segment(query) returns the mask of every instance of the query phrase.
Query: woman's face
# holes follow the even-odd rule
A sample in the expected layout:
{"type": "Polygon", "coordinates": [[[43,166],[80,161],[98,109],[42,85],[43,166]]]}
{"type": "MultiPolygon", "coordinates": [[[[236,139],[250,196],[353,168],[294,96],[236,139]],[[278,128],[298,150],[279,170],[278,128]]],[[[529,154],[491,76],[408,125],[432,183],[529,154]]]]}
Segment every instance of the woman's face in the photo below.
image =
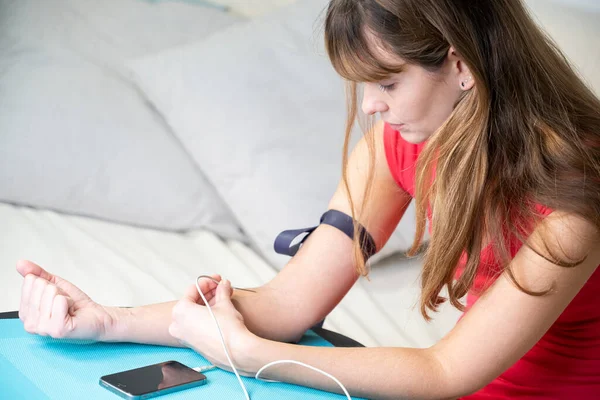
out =
{"type": "Polygon", "coordinates": [[[382,120],[388,123],[395,129],[399,131],[403,139],[411,143],[420,143],[426,141],[448,118],[463,92],[472,88],[473,84],[469,70],[456,54],[453,48],[449,49],[448,56],[440,69],[435,72],[430,72],[419,66],[406,63],[394,55],[385,52],[379,47],[371,49],[381,59],[398,63],[403,65],[403,71],[379,82],[364,84],[363,93],[362,109],[365,114],[372,115],[379,113],[382,120]]]}

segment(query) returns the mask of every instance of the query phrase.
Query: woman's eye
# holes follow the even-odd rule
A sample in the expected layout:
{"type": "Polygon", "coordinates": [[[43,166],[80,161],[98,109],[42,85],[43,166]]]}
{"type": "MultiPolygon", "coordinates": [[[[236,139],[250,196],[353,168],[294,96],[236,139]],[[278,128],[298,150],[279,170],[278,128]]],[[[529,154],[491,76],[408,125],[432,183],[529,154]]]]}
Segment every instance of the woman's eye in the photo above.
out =
{"type": "Polygon", "coordinates": [[[385,85],[384,85],[380,84],[378,85],[380,90],[384,93],[394,89],[395,84],[385,85]]]}

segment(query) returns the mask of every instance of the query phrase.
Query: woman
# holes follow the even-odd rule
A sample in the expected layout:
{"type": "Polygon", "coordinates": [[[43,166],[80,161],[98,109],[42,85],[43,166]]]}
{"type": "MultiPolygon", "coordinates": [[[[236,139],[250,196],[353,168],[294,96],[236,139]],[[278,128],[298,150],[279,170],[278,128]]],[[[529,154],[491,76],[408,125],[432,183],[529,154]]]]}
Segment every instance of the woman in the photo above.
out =
{"type": "MultiPolygon", "coordinates": [[[[431,222],[431,239],[424,258],[421,311],[426,318],[443,300],[439,292],[447,286],[450,303],[463,309],[460,299],[467,294],[466,312],[453,330],[438,343],[427,349],[389,348],[311,348],[290,344],[333,309],[361,275],[365,275],[364,242],[352,241],[335,227],[321,224],[284,269],[272,281],[252,292],[233,292],[227,279],[217,285],[205,279],[200,287],[216,313],[235,364],[243,374],[253,376],[261,366],[278,359],[299,360],[333,374],[355,395],[376,399],[511,398],[596,399],[600,391],[600,151],[600,101],[584,85],[552,43],[536,28],[520,0],[331,0],[325,22],[326,49],[337,72],[349,82],[349,113],[346,144],[357,113],[357,83],[362,83],[362,112],[372,116],[378,114],[382,120],[372,127],[345,162],[344,177],[328,208],[354,215],[380,249],[388,239],[413,196],[417,199],[418,229],[412,252],[419,248],[427,217],[431,222]]],[[[16,266],[24,278],[20,316],[29,332],[51,336],[148,343],[191,347],[221,368],[229,368],[214,325],[193,284],[181,301],[123,310],[100,306],[68,282],[25,260],[16,266]]],[[[270,368],[263,377],[339,392],[333,381],[293,364],[270,368]]]]}

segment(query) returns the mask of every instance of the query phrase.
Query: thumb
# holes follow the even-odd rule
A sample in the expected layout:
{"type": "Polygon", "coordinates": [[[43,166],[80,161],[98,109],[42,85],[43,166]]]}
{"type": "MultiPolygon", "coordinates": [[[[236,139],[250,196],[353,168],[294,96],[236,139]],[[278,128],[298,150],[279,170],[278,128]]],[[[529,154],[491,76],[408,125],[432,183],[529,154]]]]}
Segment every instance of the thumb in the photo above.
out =
{"type": "Polygon", "coordinates": [[[230,281],[226,279],[220,281],[217,287],[215,296],[216,300],[215,299],[216,303],[226,302],[231,303],[231,297],[233,293],[233,289],[232,289],[230,281]]]}
{"type": "Polygon", "coordinates": [[[195,303],[199,303],[198,302],[201,298],[198,292],[197,286],[193,284],[189,286],[188,287],[185,292],[182,299],[188,301],[195,303]]]}
{"type": "Polygon", "coordinates": [[[18,260],[17,263],[16,268],[20,275],[24,277],[30,274],[40,277],[54,284],[56,283],[54,275],[50,274],[38,265],[30,261],[26,260],[18,260]]]}

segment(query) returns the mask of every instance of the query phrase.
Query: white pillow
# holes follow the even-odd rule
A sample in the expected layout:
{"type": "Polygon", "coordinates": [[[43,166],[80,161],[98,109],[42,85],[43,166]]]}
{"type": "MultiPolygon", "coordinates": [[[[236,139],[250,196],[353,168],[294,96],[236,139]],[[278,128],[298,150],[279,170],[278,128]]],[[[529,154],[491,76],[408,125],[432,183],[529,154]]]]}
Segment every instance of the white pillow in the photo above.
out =
{"type": "Polygon", "coordinates": [[[532,12],[535,20],[554,40],[563,51],[567,57],[574,65],[586,83],[600,97],[600,46],[598,42],[600,35],[600,2],[594,6],[584,0],[525,0],[532,12]]]}
{"type": "Polygon", "coordinates": [[[210,0],[211,2],[225,7],[232,12],[238,14],[250,17],[257,17],[271,12],[279,7],[285,6],[295,2],[298,0],[210,0]]]}
{"type": "MultiPolygon", "coordinates": [[[[346,111],[343,84],[332,68],[321,46],[322,39],[314,33],[319,26],[315,23],[326,4],[326,0],[308,0],[294,4],[266,17],[231,27],[212,36],[207,40],[161,53],[132,64],[139,85],[163,115],[224,199],[258,249],[275,266],[282,267],[290,258],[274,253],[273,246],[274,238],[283,230],[316,225],[324,212],[341,176],[341,158],[346,111]]],[[[414,235],[414,211],[409,209],[399,228],[379,257],[407,248],[414,235]]]]}
{"type": "Polygon", "coordinates": [[[2,201],[84,215],[131,224],[173,230],[208,228],[228,237],[241,238],[239,226],[166,124],[123,73],[123,64],[128,55],[137,56],[202,37],[239,19],[212,9],[179,4],[153,5],[136,0],[69,0],[0,2],[0,52],[0,193],[2,201]]]}
{"type": "Polygon", "coordinates": [[[188,4],[178,1],[155,3],[142,0],[22,0],[16,1],[0,0],[3,28],[14,34],[16,38],[20,38],[42,44],[46,47],[51,46],[69,49],[91,61],[117,69],[121,68],[124,60],[136,58],[175,46],[205,38],[211,34],[232,24],[244,20],[244,18],[225,13],[213,7],[188,4]]]}
{"type": "Polygon", "coordinates": [[[583,10],[586,10],[598,12],[600,11],[600,3],[596,0],[548,0],[553,2],[560,3],[572,7],[579,8],[583,10]]]}

